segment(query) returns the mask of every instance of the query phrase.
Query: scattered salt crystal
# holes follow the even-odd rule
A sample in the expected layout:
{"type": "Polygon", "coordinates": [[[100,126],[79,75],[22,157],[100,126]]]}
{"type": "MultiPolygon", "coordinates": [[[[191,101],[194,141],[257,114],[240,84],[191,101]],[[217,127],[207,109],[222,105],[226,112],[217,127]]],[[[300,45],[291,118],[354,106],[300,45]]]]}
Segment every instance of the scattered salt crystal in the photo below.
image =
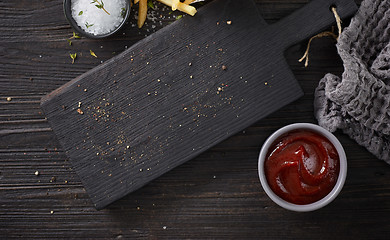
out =
{"type": "Polygon", "coordinates": [[[108,14],[101,8],[97,7],[101,1],[81,0],[72,0],[72,16],[75,20],[78,25],[85,31],[92,34],[97,35],[105,34],[109,33],[117,28],[124,19],[123,13],[126,8],[126,0],[116,0],[104,1],[104,9],[110,14],[108,14]]]}

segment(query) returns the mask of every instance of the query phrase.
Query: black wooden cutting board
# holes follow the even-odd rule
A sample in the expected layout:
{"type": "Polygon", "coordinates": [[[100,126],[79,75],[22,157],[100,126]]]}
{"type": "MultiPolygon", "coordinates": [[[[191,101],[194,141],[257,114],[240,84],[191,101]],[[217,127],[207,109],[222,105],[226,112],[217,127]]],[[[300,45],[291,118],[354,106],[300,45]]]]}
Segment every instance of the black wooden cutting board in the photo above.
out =
{"type": "Polygon", "coordinates": [[[197,155],[303,95],[302,91],[284,59],[283,52],[288,47],[319,32],[334,22],[334,17],[329,8],[334,4],[341,17],[351,16],[356,10],[356,6],[352,0],[315,0],[288,17],[273,25],[267,25],[258,12],[255,4],[250,0],[216,0],[200,9],[195,17],[186,17],[151,35],[117,56],[80,76],[44,97],[41,104],[49,122],[82,181],[96,208],[102,208],[197,155]]]}

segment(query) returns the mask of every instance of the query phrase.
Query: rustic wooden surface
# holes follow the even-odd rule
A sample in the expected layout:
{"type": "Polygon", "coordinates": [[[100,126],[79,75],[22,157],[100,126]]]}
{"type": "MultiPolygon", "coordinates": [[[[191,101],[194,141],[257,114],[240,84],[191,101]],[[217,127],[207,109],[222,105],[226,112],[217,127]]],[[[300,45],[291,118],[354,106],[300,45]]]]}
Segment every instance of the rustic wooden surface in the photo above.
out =
{"type": "MultiPolygon", "coordinates": [[[[84,189],[40,110],[39,103],[41,97],[81,74],[107,60],[151,33],[175,20],[175,14],[169,14],[169,9],[159,7],[149,15],[148,24],[141,31],[132,26],[136,23],[133,18],[119,35],[103,40],[75,39],[71,47],[66,40],[73,34],[62,13],[62,2],[58,0],[33,0],[15,1],[0,1],[0,212],[0,238],[33,239],[52,238],[113,239],[181,239],[185,238],[204,239],[210,238],[227,239],[231,238],[242,239],[252,238],[259,239],[387,239],[390,234],[390,166],[374,157],[343,134],[336,134],[344,146],[348,157],[348,176],[343,190],[333,203],[318,211],[307,213],[290,212],[275,205],[265,194],[260,185],[257,174],[257,156],[263,141],[275,130],[287,124],[298,122],[315,122],[312,107],[314,90],[320,78],[327,72],[341,74],[343,69],[332,40],[328,39],[315,40],[312,45],[310,67],[304,68],[297,61],[305,49],[307,43],[303,42],[288,49],[285,54],[289,64],[305,92],[305,96],[192,160],[166,174],[139,190],[100,211],[95,210],[84,189]],[[80,56],[72,66],[69,54],[75,52],[80,56]],[[90,48],[97,54],[98,59],[89,55],[90,48]]],[[[262,14],[268,22],[274,22],[304,5],[308,0],[256,0],[262,14]]]]}
{"type": "MultiPolygon", "coordinates": [[[[328,0],[315,0],[274,24],[267,25],[252,0],[215,0],[199,10],[196,18],[184,17],[142,40],[119,55],[78,77],[44,97],[41,102],[41,108],[94,205],[100,209],[136,190],[165,173],[195,157],[297,99],[302,96],[303,92],[286,62],[283,54],[286,48],[310,37],[325,29],[335,22],[328,0]],[[227,19],[234,24],[226,24],[227,19]],[[314,17],[312,11],[318,11],[314,17]]],[[[338,0],[337,7],[340,17],[346,18],[357,12],[354,0],[338,0]]]]}

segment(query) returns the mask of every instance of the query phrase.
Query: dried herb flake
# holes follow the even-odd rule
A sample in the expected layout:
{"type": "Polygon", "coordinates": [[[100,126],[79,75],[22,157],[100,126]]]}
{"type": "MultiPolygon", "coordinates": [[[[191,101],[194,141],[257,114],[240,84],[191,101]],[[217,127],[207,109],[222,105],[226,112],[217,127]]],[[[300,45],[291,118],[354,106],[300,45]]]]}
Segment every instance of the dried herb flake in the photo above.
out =
{"type": "Polygon", "coordinates": [[[95,56],[93,57],[97,58],[97,56],[91,49],[90,52],[91,56],[95,56]]]}
{"type": "Polygon", "coordinates": [[[148,0],[147,5],[148,7],[154,9],[154,5],[152,1],[150,0],[148,0]]]}

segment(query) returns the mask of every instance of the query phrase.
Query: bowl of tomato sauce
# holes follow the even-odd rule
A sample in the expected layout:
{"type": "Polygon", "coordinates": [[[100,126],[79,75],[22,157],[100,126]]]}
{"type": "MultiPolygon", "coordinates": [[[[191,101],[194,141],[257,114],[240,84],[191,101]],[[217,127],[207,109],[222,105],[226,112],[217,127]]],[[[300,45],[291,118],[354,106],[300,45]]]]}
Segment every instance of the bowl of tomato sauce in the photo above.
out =
{"type": "Polygon", "coordinates": [[[317,125],[309,123],[296,123],[284,127],[276,131],[265,141],[260,152],[258,166],[259,176],[262,187],[268,196],[278,205],[286,209],[299,212],[304,212],[316,210],[321,208],[333,201],[340,192],[344,184],[347,173],[347,160],[345,152],[341,144],[335,136],[325,129],[317,125]]]}

